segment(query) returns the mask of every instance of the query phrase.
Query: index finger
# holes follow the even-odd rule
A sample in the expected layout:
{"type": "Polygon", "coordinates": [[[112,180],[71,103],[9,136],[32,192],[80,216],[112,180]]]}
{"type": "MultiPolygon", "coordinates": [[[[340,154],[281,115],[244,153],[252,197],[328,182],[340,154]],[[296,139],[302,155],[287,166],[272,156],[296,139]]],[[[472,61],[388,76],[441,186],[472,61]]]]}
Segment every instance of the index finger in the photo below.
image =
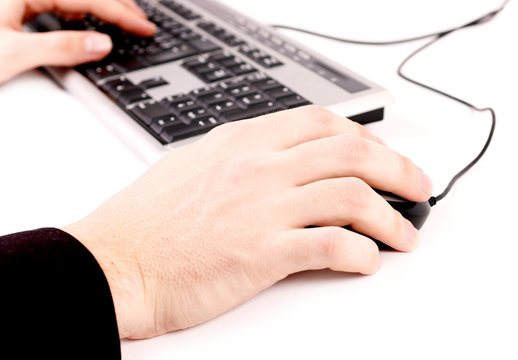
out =
{"type": "Polygon", "coordinates": [[[155,25],[142,17],[142,15],[120,2],[113,0],[41,0],[37,1],[32,1],[27,3],[29,13],[40,13],[57,11],[59,12],[75,14],[82,13],[88,13],[95,16],[101,20],[118,26],[124,30],[142,36],[152,36],[156,29],[155,25]]]}
{"type": "Polygon", "coordinates": [[[365,138],[380,143],[381,141],[369,132],[366,128],[355,122],[331,112],[319,106],[310,105],[271,114],[253,119],[248,122],[252,125],[254,123],[261,128],[256,134],[263,142],[271,144],[276,150],[285,150],[306,142],[347,133],[365,138]]]}

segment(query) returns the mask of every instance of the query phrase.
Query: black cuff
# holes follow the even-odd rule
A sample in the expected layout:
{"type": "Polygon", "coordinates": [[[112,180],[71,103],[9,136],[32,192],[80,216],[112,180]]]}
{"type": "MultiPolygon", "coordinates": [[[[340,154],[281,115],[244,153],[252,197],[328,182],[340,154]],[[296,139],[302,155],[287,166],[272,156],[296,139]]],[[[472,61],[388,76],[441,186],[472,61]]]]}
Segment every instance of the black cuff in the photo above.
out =
{"type": "Polygon", "coordinates": [[[101,268],[91,253],[75,238],[58,229],[47,228],[0,237],[0,333],[1,337],[0,358],[8,359],[5,355],[10,353],[13,358],[22,359],[31,357],[57,359],[121,359],[120,344],[114,307],[108,283],[101,268]]]}

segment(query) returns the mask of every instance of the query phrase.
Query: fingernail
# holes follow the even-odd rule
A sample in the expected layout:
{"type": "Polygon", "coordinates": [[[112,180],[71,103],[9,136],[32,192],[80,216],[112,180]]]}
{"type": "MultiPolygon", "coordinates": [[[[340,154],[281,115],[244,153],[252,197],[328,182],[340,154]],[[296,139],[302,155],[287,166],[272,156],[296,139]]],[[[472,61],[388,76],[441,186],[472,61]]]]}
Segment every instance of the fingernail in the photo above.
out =
{"type": "Polygon", "coordinates": [[[431,195],[433,190],[433,184],[430,178],[424,173],[422,169],[419,169],[419,184],[422,191],[429,195],[431,195]]]}
{"type": "Polygon", "coordinates": [[[111,39],[108,35],[99,34],[95,33],[92,33],[87,35],[84,39],[84,43],[85,51],[90,54],[99,54],[109,52],[112,48],[113,45],[111,39]]]}
{"type": "Polygon", "coordinates": [[[419,233],[417,229],[409,222],[407,222],[407,228],[406,233],[407,241],[411,244],[413,248],[417,247],[419,243],[419,233]]]}

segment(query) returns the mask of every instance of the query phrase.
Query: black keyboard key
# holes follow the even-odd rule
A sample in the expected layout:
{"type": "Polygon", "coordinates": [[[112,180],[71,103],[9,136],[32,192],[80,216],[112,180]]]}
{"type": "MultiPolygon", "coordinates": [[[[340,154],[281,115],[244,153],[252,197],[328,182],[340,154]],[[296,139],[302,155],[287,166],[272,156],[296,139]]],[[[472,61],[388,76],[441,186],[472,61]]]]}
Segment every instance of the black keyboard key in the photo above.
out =
{"type": "Polygon", "coordinates": [[[284,64],[277,59],[260,49],[252,47],[246,44],[239,47],[239,51],[246,56],[262,66],[268,68],[279,66],[284,64]]]}
{"type": "Polygon", "coordinates": [[[208,62],[200,65],[201,66],[192,67],[191,70],[193,72],[197,75],[200,76],[207,73],[216,71],[221,69],[221,67],[212,62],[208,62]]]}
{"type": "Polygon", "coordinates": [[[117,95],[126,90],[135,88],[135,84],[128,79],[124,76],[122,76],[118,78],[107,82],[101,86],[104,90],[111,94],[112,96],[117,97],[117,95]]]}
{"type": "Polygon", "coordinates": [[[254,89],[247,84],[244,84],[244,85],[236,87],[232,87],[227,90],[227,93],[234,97],[241,97],[251,95],[255,93],[256,93],[256,89],[254,89]]]}
{"type": "Polygon", "coordinates": [[[239,107],[234,100],[228,100],[217,103],[216,103],[210,106],[210,110],[212,111],[219,116],[221,116],[225,114],[230,113],[242,112],[243,108],[239,107]]]}
{"type": "Polygon", "coordinates": [[[211,41],[205,38],[196,38],[198,39],[193,39],[188,41],[189,45],[196,49],[201,53],[209,52],[221,49],[220,47],[211,41]]]}
{"type": "Polygon", "coordinates": [[[290,89],[286,87],[280,86],[281,87],[275,88],[266,92],[267,94],[268,95],[276,100],[286,97],[291,97],[298,94],[296,94],[290,89]]]}
{"type": "Polygon", "coordinates": [[[226,79],[227,79],[233,76],[234,75],[227,70],[225,69],[218,69],[201,75],[201,77],[205,82],[210,83],[220,81],[226,79]]]}
{"type": "Polygon", "coordinates": [[[192,100],[190,97],[184,94],[179,94],[175,95],[166,97],[160,101],[161,104],[167,107],[169,107],[173,104],[177,102],[181,102],[185,101],[192,100]]]}
{"type": "Polygon", "coordinates": [[[113,65],[121,72],[128,72],[140,69],[147,67],[148,64],[143,61],[139,58],[135,56],[131,55],[128,54],[127,56],[119,57],[114,60],[113,65]]]}
{"type": "Polygon", "coordinates": [[[275,58],[272,56],[266,56],[257,60],[258,63],[266,68],[271,68],[283,65],[283,63],[279,60],[275,58]]]}
{"type": "Polygon", "coordinates": [[[222,41],[228,45],[232,47],[246,44],[243,40],[239,38],[235,35],[218,26],[211,22],[204,22],[197,25],[208,33],[222,41]]]}
{"type": "Polygon", "coordinates": [[[188,28],[181,24],[168,30],[168,32],[176,38],[179,38],[181,35],[182,34],[187,32],[190,31],[188,28]]]}
{"type": "Polygon", "coordinates": [[[112,64],[107,64],[109,65],[101,65],[95,66],[86,70],[87,75],[92,81],[96,82],[107,77],[116,75],[120,74],[120,71],[113,66],[112,64]]]}
{"type": "Polygon", "coordinates": [[[272,102],[265,102],[256,106],[252,106],[246,109],[243,109],[239,111],[231,112],[222,115],[222,118],[226,121],[233,121],[251,118],[282,110],[282,107],[272,102]]]}
{"type": "Polygon", "coordinates": [[[149,20],[153,22],[159,26],[160,28],[162,24],[170,19],[170,17],[163,13],[159,12],[156,12],[149,16],[149,20]]]}
{"type": "Polygon", "coordinates": [[[193,49],[184,44],[174,47],[167,51],[153,55],[149,55],[144,58],[149,62],[154,65],[158,64],[177,60],[193,55],[194,55],[198,52],[193,49]]]}
{"type": "Polygon", "coordinates": [[[185,41],[189,41],[198,39],[202,38],[200,37],[202,36],[196,33],[192,30],[191,29],[187,29],[187,30],[179,34],[178,33],[178,38],[185,41]]]}
{"type": "Polygon", "coordinates": [[[125,49],[127,51],[131,54],[140,54],[145,53],[145,49],[149,46],[154,43],[153,39],[151,38],[144,38],[138,37],[134,35],[128,35],[128,36],[121,45],[121,48],[125,49]]]}
{"type": "Polygon", "coordinates": [[[154,37],[153,42],[158,43],[160,43],[175,40],[171,35],[165,32],[161,31],[162,32],[156,33],[155,32],[154,37]]]}
{"type": "Polygon", "coordinates": [[[144,54],[147,55],[155,55],[161,53],[162,53],[167,50],[172,49],[172,47],[168,49],[164,49],[160,44],[153,43],[144,48],[144,54]]]}
{"type": "Polygon", "coordinates": [[[230,67],[228,69],[237,76],[241,76],[242,75],[251,73],[256,71],[256,69],[249,64],[245,63],[239,65],[238,66],[230,67]]]}
{"type": "Polygon", "coordinates": [[[310,103],[310,102],[299,95],[294,95],[289,97],[283,98],[280,101],[283,105],[290,109],[293,108],[311,104],[310,103]]]}
{"type": "Polygon", "coordinates": [[[225,89],[228,93],[234,96],[250,92],[252,88],[249,83],[243,80],[232,80],[222,83],[220,86],[225,89]]]}
{"type": "Polygon", "coordinates": [[[218,61],[219,64],[223,66],[228,68],[238,66],[246,63],[245,62],[243,59],[242,59],[236,56],[228,58],[223,58],[222,60],[218,61]]]}
{"type": "Polygon", "coordinates": [[[144,89],[148,89],[170,84],[160,76],[156,76],[156,77],[142,81],[138,86],[144,89]]]}
{"type": "Polygon", "coordinates": [[[225,61],[230,60],[235,58],[235,56],[229,52],[225,51],[221,52],[219,52],[211,55],[209,58],[210,61],[221,63],[225,61]]]}
{"type": "Polygon", "coordinates": [[[151,130],[152,130],[155,134],[160,135],[164,129],[169,128],[173,130],[176,129],[180,128],[185,127],[186,124],[179,120],[176,116],[172,115],[168,116],[165,116],[160,118],[154,119],[150,125],[151,130]]]}
{"type": "Polygon", "coordinates": [[[201,18],[201,16],[190,9],[172,0],[162,0],[161,3],[168,8],[179,15],[188,20],[193,20],[201,18]]]}
{"type": "Polygon", "coordinates": [[[183,17],[188,20],[195,20],[200,18],[202,17],[198,14],[192,11],[192,10],[187,9],[184,11],[178,13],[183,17]]]}
{"type": "Polygon", "coordinates": [[[205,108],[201,107],[199,107],[192,109],[183,111],[180,113],[180,117],[182,121],[189,124],[196,121],[202,120],[210,116],[211,115],[205,108]]]}
{"type": "Polygon", "coordinates": [[[268,56],[269,55],[265,52],[257,48],[251,46],[247,44],[240,46],[238,50],[243,54],[255,60],[268,56]]]}
{"type": "Polygon", "coordinates": [[[239,102],[240,102],[246,107],[261,105],[270,101],[262,94],[257,92],[255,92],[245,95],[246,96],[241,96],[237,98],[239,102]]]}
{"type": "Polygon", "coordinates": [[[265,78],[248,78],[252,85],[263,91],[267,91],[275,89],[282,87],[282,85],[277,81],[273,79],[267,77],[265,78]]]}
{"type": "Polygon", "coordinates": [[[195,109],[200,106],[194,100],[189,97],[184,95],[185,96],[175,96],[166,98],[161,101],[161,104],[166,106],[173,111],[178,114],[182,112],[191,110],[195,109]]]}
{"type": "Polygon", "coordinates": [[[188,125],[184,125],[183,127],[173,128],[165,128],[160,135],[162,139],[166,140],[167,144],[175,140],[179,140],[197,135],[208,132],[215,127],[220,124],[216,118],[212,116],[208,116],[206,117],[192,122],[188,125]]]}
{"type": "Polygon", "coordinates": [[[198,99],[200,101],[207,105],[211,105],[212,104],[221,102],[229,99],[227,95],[220,91],[216,91],[207,94],[203,96],[199,96],[198,99]]]}
{"type": "Polygon", "coordinates": [[[169,19],[161,23],[161,29],[168,31],[169,30],[174,29],[180,26],[182,26],[182,24],[173,19],[169,19]]]}
{"type": "Polygon", "coordinates": [[[116,96],[117,100],[123,105],[127,105],[142,101],[151,99],[151,97],[143,90],[141,88],[135,87],[136,88],[126,90],[120,93],[116,96]]]}
{"type": "Polygon", "coordinates": [[[228,45],[232,47],[233,47],[245,44],[245,42],[241,39],[236,36],[236,35],[228,33],[225,33],[224,35],[217,37],[228,45]]]}
{"type": "Polygon", "coordinates": [[[193,97],[197,99],[201,99],[207,96],[210,96],[221,91],[221,88],[217,87],[209,87],[199,88],[192,91],[189,94],[193,97]]]}
{"type": "Polygon", "coordinates": [[[214,23],[210,22],[205,22],[198,24],[198,28],[199,27],[207,32],[217,38],[220,38],[222,34],[226,34],[224,29],[217,26],[214,23]]]}
{"type": "Polygon", "coordinates": [[[175,47],[181,46],[182,42],[176,39],[172,39],[168,40],[164,40],[158,43],[159,47],[163,50],[169,50],[175,47]]]}
{"type": "Polygon", "coordinates": [[[206,57],[201,56],[193,60],[184,61],[181,65],[187,68],[195,68],[206,64],[209,62],[206,57]]]}
{"type": "Polygon", "coordinates": [[[168,109],[163,106],[159,103],[153,101],[149,102],[144,102],[139,104],[131,109],[130,112],[146,124],[149,125],[155,120],[163,119],[165,117],[169,117],[173,116],[172,112],[168,109]]]}
{"type": "Polygon", "coordinates": [[[188,125],[178,119],[176,119],[174,123],[169,124],[169,126],[163,128],[160,133],[160,138],[167,143],[170,143],[174,140],[172,139],[176,140],[176,134],[180,132],[185,129],[188,125]]]}

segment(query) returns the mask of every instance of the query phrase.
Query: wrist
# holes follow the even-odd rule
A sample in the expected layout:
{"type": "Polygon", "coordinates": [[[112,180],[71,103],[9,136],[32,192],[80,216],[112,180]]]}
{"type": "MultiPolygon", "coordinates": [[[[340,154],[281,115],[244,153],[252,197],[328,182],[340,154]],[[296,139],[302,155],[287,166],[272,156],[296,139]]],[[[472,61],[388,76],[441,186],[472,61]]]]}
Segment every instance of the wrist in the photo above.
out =
{"type": "Polygon", "coordinates": [[[137,284],[141,281],[132,269],[138,268],[135,257],[129,250],[116,245],[118,241],[114,233],[110,231],[105,230],[97,224],[92,224],[86,219],[62,228],[62,230],[71,235],[84,245],[92,254],[102,269],[109,285],[116,317],[119,334],[119,339],[130,338],[137,331],[138,311],[135,311],[135,304],[143,303],[137,300],[144,295],[139,289],[137,284]]]}

